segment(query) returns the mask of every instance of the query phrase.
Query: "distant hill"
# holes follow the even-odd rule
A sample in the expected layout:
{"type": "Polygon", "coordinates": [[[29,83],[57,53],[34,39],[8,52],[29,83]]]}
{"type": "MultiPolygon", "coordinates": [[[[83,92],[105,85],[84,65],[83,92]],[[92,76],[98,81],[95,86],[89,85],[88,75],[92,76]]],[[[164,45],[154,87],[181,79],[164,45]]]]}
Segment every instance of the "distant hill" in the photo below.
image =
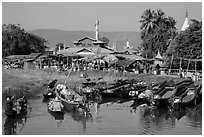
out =
{"type": "MultiPolygon", "coordinates": [[[[74,45],[73,42],[83,37],[88,36],[94,38],[95,38],[95,32],[93,31],[65,31],[53,29],[37,29],[39,30],[34,30],[29,32],[40,36],[48,40],[48,46],[51,47],[55,47],[57,43],[62,42],[60,43],[65,43],[65,45],[71,47],[74,45]]],[[[140,33],[138,32],[100,32],[99,35],[99,37],[106,37],[110,40],[109,44],[110,46],[116,45],[117,49],[118,50],[122,50],[123,48],[126,44],[127,38],[131,46],[135,48],[139,46],[141,42],[140,35],[140,33]]]]}

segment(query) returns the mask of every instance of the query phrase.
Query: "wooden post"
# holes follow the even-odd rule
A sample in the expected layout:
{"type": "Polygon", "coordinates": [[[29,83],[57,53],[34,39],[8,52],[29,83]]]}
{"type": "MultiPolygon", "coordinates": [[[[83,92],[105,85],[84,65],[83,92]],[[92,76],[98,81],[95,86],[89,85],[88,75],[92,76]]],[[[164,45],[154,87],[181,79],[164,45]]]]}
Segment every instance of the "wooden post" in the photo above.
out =
{"type": "Polygon", "coordinates": [[[42,59],[40,59],[40,69],[42,69],[42,59]]]}
{"type": "Polygon", "coordinates": [[[182,59],[180,56],[180,60],[179,71],[179,76],[181,72],[182,59]]]}
{"type": "Polygon", "coordinates": [[[77,76],[78,74],[79,69],[78,58],[78,54],[77,56],[77,60],[76,64],[77,70],[77,76]]]}
{"type": "Polygon", "coordinates": [[[171,60],[169,73],[171,73],[171,69],[173,61],[173,54],[172,52],[172,56],[171,60]]]}
{"type": "Polygon", "coordinates": [[[187,67],[187,72],[188,74],[188,70],[190,63],[190,59],[189,59],[187,67]]]}
{"type": "Polygon", "coordinates": [[[115,61],[115,69],[117,73],[116,63],[115,61]]]}
{"type": "Polygon", "coordinates": [[[196,73],[197,61],[195,59],[195,73],[196,73]]]}
{"type": "Polygon", "coordinates": [[[67,57],[67,68],[68,66],[68,55],[67,57]]]}

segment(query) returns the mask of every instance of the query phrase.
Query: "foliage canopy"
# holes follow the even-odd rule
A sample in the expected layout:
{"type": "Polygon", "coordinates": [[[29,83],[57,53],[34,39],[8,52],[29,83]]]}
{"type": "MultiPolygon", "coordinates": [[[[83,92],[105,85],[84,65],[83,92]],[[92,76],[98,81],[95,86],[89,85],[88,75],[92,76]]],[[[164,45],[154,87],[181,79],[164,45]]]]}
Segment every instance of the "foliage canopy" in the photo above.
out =
{"type": "Polygon", "coordinates": [[[18,25],[12,24],[7,24],[9,25],[3,24],[2,27],[2,56],[3,58],[10,55],[28,55],[32,53],[37,53],[45,51],[46,45],[45,47],[45,43],[47,42],[45,39],[33,34],[26,32],[23,28],[22,29],[18,23],[18,25]]]}

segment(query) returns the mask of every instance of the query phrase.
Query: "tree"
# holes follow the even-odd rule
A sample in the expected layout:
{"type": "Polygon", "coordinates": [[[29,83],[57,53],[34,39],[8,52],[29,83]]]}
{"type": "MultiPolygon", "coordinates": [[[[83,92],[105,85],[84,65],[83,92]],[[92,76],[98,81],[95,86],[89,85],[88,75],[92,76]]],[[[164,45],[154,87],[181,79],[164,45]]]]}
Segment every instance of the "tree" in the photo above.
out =
{"type": "Polygon", "coordinates": [[[21,28],[19,24],[16,25],[12,24],[8,24],[10,25],[3,24],[2,27],[2,56],[3,58],[9,55],[27,55],[31,53],[38,52],[43,52],[45,49],[46,48],[45,43],[47,42],[45,39],[33,34],[27,32],[22,28],[21,28]]]}
{"type": "Polygon", "coordinates": [[[155,12],[150,10],[151,9],[149,9],[145,11],[141,17],[141,20],[139,22],[143,24],[140,26],[140,30],[144,32],[143,34],[144,38],[149,32],[150,34],[150,32],[153,28],[157,27],[155,15],[155,12]]]}
{"type": "Polygon", "coordinates": [[[167,17],[163,11],[161,10],[160,9],[155,11],[149,9],[145,11],[141,17],[141,20],[138,22],[142,23],[140,27],[141,33],[141,40],[142,38],[141,48],[142,48],[144,53],[141,54],[146,56],[144,57],[148,57],[151,58],[155,56],[158,50],[162,53],[165,53],[168,47],[169,43],[169,39],[173,38],[176,34],[176,30],[175,26],[176,22],[172,17],[167,17]]]}
{"type": "Polygon", "coordinates": [[[57,43],[56,46],[55,50],[58,51],[59,51],[60,48],[60,50],[64,49],[64,44],[62,43],[57,43]]]}
{"type": "Polygon", "coordinates": [[[166,54],[167,56],[171,56],[173,54],[175,58],[181,58],[179,57],[194,59],[201,59],[202,57],[202,22],[200,22],[196,20],[191,20],[192,22],[186,30],[181,32],[177,35],[172,43],[173,43],[169,48],[166,54]]]}
{"type": "Polygon", "coordinates": [[[105,42],[104,46],[107,47],[109,43],[109,39],[105,37],[101,37],[103,38],[99,38],[99,40],[105,42]]]}

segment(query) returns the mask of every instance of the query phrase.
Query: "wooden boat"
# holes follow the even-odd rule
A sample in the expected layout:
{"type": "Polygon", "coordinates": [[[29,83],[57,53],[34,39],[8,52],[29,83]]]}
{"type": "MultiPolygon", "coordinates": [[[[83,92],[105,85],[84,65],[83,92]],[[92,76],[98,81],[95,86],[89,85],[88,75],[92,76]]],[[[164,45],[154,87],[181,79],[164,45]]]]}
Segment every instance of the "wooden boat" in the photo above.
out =
{"type": "Polygon", "coordinates": [[[137,100],[133,102],[134,103],[130,105],[131,109],[131,111],[132,111],[136,112],[137,108],[138,107],[144,104],[146,104],[145,100],[137,100]]]}
{"type": "Polygon", "coordinates": [[[105,97],[103,98],[112,97],[110,98],[115,97],[130,98],[132,98],[133,97],[135,92],[137,92],[137,91],[142,89],[146,89],[147,86],[143,84],[140,84],[142,83],[137,81],[131,80],[129,81],[125,80],[124,83],[119,82],[114,85],[114,86],[100,92],[99,92],[102,96],[102,98],[105,97]],[[119,85],[118,83],[122,83],[119,85]]]}
{"type": "Polygon", "coordinates": [[[26,99],[23,97],[18,97],[20,98],[16,99],[16,101],[13,107],[13,108],[6,109],[4,113],[7,117],[14,118],[21,118],[25,116],[26,116],[28,107],[28,103],[26,99]]]}
{"type": "Polygon", "coordinates": [[[47,106],[48,106],[48,112],[50,112],[52,114],[64,114],[65,112],[64,107],[61,102],[61,101],[56,98],[54,99],[53,99],[49,102],[47,106]]]}
{"type": "Polygon", "coordinates": [[[174,104],[175,109],[184,108],[196,105],[197,104],[196,101],[197,95],[200,90],[201,90],[202,86],[200,85],[196,86],[198,87],[192,88],[187,88],[186,92],[185,92],[179,96],[175,97],[173,101],[173,106],[174,104]]]}
{"type": "Polygon", "coordinates": [[[5,111],[4,113],[7,117],[12,118],[21,118],[27,115],[27,109],[23,110],[22,111],[18,113],[15,111],[5,111]]]}
{"type": "Polygon", "coordinates": [[[46,93],[43,93],[44,100],[45,99],[53,98],[57,95],[54,94],[56,93],[50,90],[48,88],[46,93]]]}
{"type": "Polygon", "coordinates": [[[53,111],[49,109],[48,108],[48,113],[50,113],[55,119],[56,120],[63,120],[64,118],[65,111],[53,111]]]}
{"type": "Polygon", "coordinates": [[[155,106],[160,107],[166,107],[167,105],[171,105],[170,99],[174,97],[172,96],[177,96],[183,93],[184,93],[188,86],[189,86],[194,83],[193,82],[192,80],[184,80],[175,84],[173,83],[175,82],[170,82],[170,84],[168,84],[168,81],[165,85],[165,87],[161,87],[164,89],[158,92],[158,93],[154,95],[153,102],[152,104],[155,106]]]}
{"type": "Polygon", "coordinates": [[[164,87],[170,87],[176,84],[174,82],[173,80],[168,80],[170,81],[159,82],[161,83],[156,83],[152,85],[148,86],[151,88],[147,90],[151,90],[153,95],[151,96],[153,97],[147,97],[147,95],[145,93],[147,89],[145,89],[145,88],[139,91],[138,92],[138,96],[135,101],[139,99],[140,100],[142,100],[146,102],[146,104],[151,105],[151,104],[155,105],[159,105],[157,103],[159,102],[156,100],[170,89],[164,87]]]}
{"type": "Polygon", "coordinates": [[[83,101],[83,96],[81,96],[77,93],[74,91],[70,89],[69,90],[68,92],[71,92],[71,94],[66,96],[66,97],[60,93],[60,89],[59,91],[57,90],[55,90],[55,93],[58,98],[59,98],[65,109],[65,110],[70,111],[70,110],[73,111],[78,111],[79,109],[80,108],[85,105],[83,105],[84,99],[83,101]],[[75,99],[76,98],[78,99],[75,99]]]}
{"type": "Polygon", "coordinates": [[[202,86],[201,84],[201,89],[199,90],[197,94],[196,103],[198,104],[202,102],[202,86]]]}
{"type": "Polygon", "coordinates": [[[101,98],[111,98],[118,97],[120,95],[118,94],[117,94],[111,91],[108,90],[106,91],[98,93],[103,97],[101,98]]]}
{"type": "Polygon", "coordinates": [[[17,135],[17,131],[18,125],[19,123],[20,125],[22,126],[18,128],[22,128],[19,130],[22,130],[27,120],[27,117],[17,118],[12,118],[8,117],[5,119],[4,128],[4,135],[17,135]]]}
{"type": "Polygon", "coordinates": [[[152,85],[153,90],[157,91],[157,90],[166,85],[167,81],[163,81],[163,82],[156,83],[152,85]]]}

